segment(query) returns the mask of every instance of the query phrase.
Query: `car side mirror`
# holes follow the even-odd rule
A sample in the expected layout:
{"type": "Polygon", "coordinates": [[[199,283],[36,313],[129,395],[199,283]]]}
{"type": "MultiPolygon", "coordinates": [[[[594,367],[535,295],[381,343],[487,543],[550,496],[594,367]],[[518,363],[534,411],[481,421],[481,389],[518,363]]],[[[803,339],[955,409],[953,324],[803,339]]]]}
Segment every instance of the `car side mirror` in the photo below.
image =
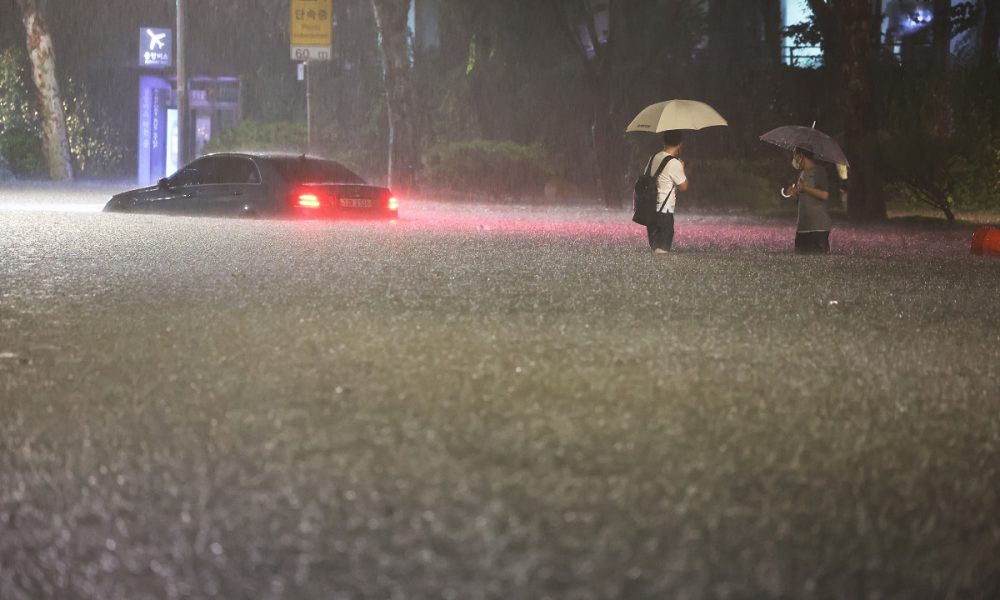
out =
{"type": "Polygon", "coordinates": [[[158,188],[163,189],[169,189],[170,185],[170,182],[168,178],[161,178],[158,182],[158,188]]]}

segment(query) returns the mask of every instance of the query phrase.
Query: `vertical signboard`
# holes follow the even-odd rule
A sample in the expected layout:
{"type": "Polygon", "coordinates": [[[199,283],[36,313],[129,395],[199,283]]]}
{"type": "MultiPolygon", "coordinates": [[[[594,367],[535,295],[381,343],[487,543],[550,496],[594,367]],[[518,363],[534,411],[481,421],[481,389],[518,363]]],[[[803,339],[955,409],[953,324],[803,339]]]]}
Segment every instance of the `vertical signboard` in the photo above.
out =
{"type": "Polygon", "coordinates": [[[291,0],[291,58],[296,61],[303,62],[320,60],[325,61],[331,59],[332,34],[332,0],[291,0]]]}
{"type": "Polygon", "coordinates": [[[170,97],[171,85],[163,78],[143,75],[140,79],[139,102],[138,162],[138,180],[141,185],[152,183],[164,176],[166,167],[167,121],[167,106],[170,97]]]}

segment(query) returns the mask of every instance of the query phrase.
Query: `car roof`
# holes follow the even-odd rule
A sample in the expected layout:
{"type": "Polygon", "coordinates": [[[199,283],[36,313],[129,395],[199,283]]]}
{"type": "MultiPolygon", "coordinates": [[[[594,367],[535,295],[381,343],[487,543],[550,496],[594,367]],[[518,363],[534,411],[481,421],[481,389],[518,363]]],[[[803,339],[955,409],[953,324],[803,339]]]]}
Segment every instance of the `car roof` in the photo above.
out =
{"type": "Polygon", "coordinates": [[[218,152],[204,155],[198,158],[217,157],[238,157],[256,159],[303,159],[324,161],[331,162],[339,162],[330,158],[303,153],[285,152],[218,152]]]}
{"type": "MultiPolygon", "coordinates": [[[[272,151],[270,152],[220,152],[203,155],[198,160],[209,158],[243,158],[255,161],[260,168],[266,165],[266,169],[275,169],[279,171],[288,167],[281,165],[297,165],[301,161],[308,161],[313,164],[320,164],[333,165],[338,169],[343,170],[349,176],[342,182],[346,184],[368,185],[365,178],[349,167],[340,162],[333,159],[302,153],[272,151]]],[[[288,173],[280,172],[281,178],[287,178],[288,173]]],[[[339,181],[339,179],[331,179],[330,182],[339,181]]]]}

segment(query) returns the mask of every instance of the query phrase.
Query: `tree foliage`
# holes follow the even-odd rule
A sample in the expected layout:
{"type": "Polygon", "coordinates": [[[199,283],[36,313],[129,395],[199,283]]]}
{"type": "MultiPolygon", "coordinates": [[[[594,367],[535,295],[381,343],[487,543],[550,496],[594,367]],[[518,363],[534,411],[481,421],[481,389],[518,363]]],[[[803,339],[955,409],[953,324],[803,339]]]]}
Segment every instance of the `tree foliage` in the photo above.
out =
{"type": "MultiPolygon", "coordinates": [[[[41,115],[35,97],[30,91],[27,59],[22,49],[15,47],[0,53],[0,155],[6,159],[11,169],[20,176],[37,177],[45,175],[49,170],[42,142],[41,115]]],[[[74,170],[85,176],[119,175],[126,150],[119,132],[113,125],[113,121],[94,106],[87,87],[70,78],[63,84],[62,105],[65,116],[69,150],[74,170]]]]}
{"type": "Polygon", "coordinates": [[[700,31],[699,7],[697,2],[648,0],[546,0],[545,4],[552,16],[551,25],[561,32],[580,67],[582,78],[580,90],[582,109],[589,118],[589,143],[594,171],[605,207],[620,208],[627,184],[623,177],[627,169],[623,159],[627,157],[622,136],[623,122],[627,122],[629,110],[636,110],[636,100],[656,98],[654,90],[663,89],[665,81],[678,81],[674,94],[683,87],[684,72],[689,65],[687,59],[700,31]]]}

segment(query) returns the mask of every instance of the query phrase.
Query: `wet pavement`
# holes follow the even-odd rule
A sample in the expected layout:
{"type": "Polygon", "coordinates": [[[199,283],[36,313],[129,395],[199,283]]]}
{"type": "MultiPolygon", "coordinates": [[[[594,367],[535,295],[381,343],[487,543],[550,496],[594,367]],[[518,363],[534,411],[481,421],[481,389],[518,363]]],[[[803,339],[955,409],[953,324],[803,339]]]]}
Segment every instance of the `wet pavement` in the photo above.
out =
{"type": "Polygon", "coordinates": [[[993,598],[1000,591],[1000,260],[969,256],[970,228],[839,227],[831,257],[791,255],[792,223],[739,216],[678,215],[677,252],[653,257],[626,214],[595,209],[491,207],[424,202],[405,205],[399,223],[334,223],[108,215],[97,212],[110,191],[97,186],[69,191],[44,186],[0,192],[0,598],[993,598]]]}

